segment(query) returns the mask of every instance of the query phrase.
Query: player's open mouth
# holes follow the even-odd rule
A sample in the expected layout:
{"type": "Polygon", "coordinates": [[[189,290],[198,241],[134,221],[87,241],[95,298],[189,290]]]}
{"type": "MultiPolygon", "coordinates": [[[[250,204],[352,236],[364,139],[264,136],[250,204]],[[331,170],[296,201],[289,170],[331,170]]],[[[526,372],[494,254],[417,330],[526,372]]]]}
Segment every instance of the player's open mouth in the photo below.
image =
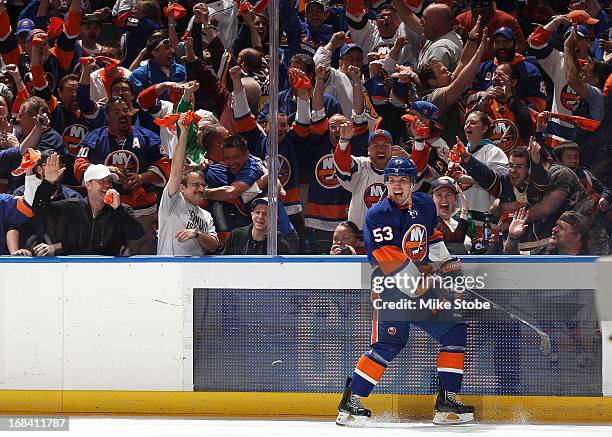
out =
{"type": "Polygon", "coordinates": [[[448,208],[449,206],[449,204],[447,203],[441,203],[440,206],[442,208],[448,208]]]}
{"type": "Polygon", "coordinates": [[[381,160],[386,158],[386,155],[383,153],[376,155],[377,158],[381,160]]]}

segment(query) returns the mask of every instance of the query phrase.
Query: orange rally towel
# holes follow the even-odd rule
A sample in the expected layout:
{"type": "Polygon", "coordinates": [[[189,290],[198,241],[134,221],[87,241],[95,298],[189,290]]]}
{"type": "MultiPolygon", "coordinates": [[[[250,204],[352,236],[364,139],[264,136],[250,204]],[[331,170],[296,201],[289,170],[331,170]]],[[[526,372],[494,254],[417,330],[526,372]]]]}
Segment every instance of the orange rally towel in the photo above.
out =
{"type": "Polygon", "coordinates": [[[253,7],[248,1],[244,0],[240,2],[240,4],[238,14],[240,17],[244,12],[248,11],[252,11],[253,9],[253,7]]]}
{"type": "Polygon", "coordinates": [[[171,3],[169,6],[164,8],[164,14],[168,17],[172,14],[175,21],[186,16],[186,9],[182,6],[179,4],[175,3],[171,3]]]}
{"type": "Polygon", "coordinates": [[[110,205],[112,204],[113,200],[113,196],[111,192],[107,192],[105,195],[104,199],[104,203],[110,205]]]}
{"type": "Polygon", "coordinates": [[[417,120],[416,116],[415,116],[411,114],[405,114],[400,118],[405,122],[406,122],[414,124],[416,121],[417,120]]]}
{"type": "Polygon", "coordinates": [[[22,158],[21,165],[10,173],[14,176],[19,176],[25,173],[27,169],[34,167],[41,158],[41,152],[34,149],[28,148],[22,158]]]}
{"type": "Polygon", "coordinates": [[[90,64],[95,62],[98,66],[103,67],[107,71],[113,70],[119,66],[120,62],[119,60],[105,56],[99,55],[94,57],[82,57],[78,60],[80,64],[90,64]]]}
{"type": "Polygon", "coordinates": [[[461,163],[461,156],[466,153],[466,149],[465,146],[458,136],[456,138],[457,142],[452,150],[450,151],[449,156],[450,161],[457,163],[461,163]]]}
{"type": "Polygon", "coordinates": [[[415,134],[417,137],[424,138],[429,138],[430,134],[430,131],[428,127],[418,120],[416,121],[415,130],[415,134]]]}
{"type": "Polygon", "coordinates": [[[64,23],[62,19],[58,17],[52,17],[48,26],[47,31],[49,38],[54,39],[58,37],[63,30],[64,26],[64,23]]]}
{"type": "MultiPolygon", "coordinates": [[[[161,127],[166,127],[168,128],[175,124],[179,121],[181,114],[173,114],[162,118],[154,120],[154,123],[161,127]]],[[[202,118],[194,112],[190,110],[185,113],[186,114],[184,124],[186,126],[193,122],[198,123],[202,118]]]]}
{"type": "Polygon", "coordinates": [[[309,78],[305,74],[300,78],[298,74],[299,70],[295,68],[291,68],[289,71],[289,75],[293,88],[297,90],[308,89],[312,88],[312,84],[309,78]]]}

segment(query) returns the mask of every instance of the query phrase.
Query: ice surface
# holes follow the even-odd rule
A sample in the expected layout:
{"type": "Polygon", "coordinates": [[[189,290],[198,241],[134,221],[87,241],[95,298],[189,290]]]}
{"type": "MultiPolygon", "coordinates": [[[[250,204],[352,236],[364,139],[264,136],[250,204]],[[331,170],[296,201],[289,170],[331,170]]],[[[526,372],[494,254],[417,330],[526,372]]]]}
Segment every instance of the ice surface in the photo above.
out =
{"type": "MultiPolygon", "coordinates": [[[[370,424],[369,428],[349,428],[336,426],[332,420],[237,420],[165,418],[144,417],[132,418],[121,418],[93,417],[70,417],[70,431],[50,434],[55,436],[86,437],[181,437],[185,436],[212,437],[311,437],[374,436],[397,437],[430,436],[442,437],[464,435],[470,435],[504,437],[556,437],[567,436],[612,437],[612,425],[567,425],[487,424],[477,423],[448,427],[435,426],[429,423],[407,423],[378,421],[370,424]]],[[[1,435],[15,435],[14,433],[2,432],[1,435]]],[[[49,434],[38,432],[42,437],[49,434]]]]}

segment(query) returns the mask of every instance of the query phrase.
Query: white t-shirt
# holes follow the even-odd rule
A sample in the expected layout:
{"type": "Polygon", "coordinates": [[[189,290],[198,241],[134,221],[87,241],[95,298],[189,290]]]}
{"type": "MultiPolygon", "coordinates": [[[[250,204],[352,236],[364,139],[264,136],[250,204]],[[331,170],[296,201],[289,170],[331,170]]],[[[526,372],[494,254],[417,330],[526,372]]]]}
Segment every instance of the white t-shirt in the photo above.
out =
{"type": "Polygon", "coordinates": [[[163,191],[162,197],[158,211],[159,231],[157,254],[170,256],[175,255],[200,256],[205,255],[206,251],[200,245],[195,238],[182,243],[177,240],[176,235],[180,230],[187,229],[197,229],[205,233],[216,236],[216,232],[211,214],[209,212],[186,201],[183,196],[178,190],[172,198],[168,194],[168,187],[166,186],[163,191]]]}
{"type": "MultiPolygon", "coordinates": [[[[496,171],[503,168],[507,168],[508,164],[508,159],[504,152],[493,143],[489,142],[472,154],[472,156],[489,167],[491,170],[496,171]]],[[[495,198],[479,185],[475,184],[464,192],[468,203],[468,210],[488,213],[495,198]]]]}

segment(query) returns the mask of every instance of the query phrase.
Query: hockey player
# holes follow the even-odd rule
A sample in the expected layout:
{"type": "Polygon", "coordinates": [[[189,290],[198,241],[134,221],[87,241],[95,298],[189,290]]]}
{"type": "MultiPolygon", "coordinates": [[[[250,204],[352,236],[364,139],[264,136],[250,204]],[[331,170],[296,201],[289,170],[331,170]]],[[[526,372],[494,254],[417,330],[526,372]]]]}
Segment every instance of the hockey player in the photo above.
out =
{"type": "Polygon", "coordinates": [[[388,194],[386,198],[368,210],[364,230],[364,241],[370,262],[375,268],[372,278],[372,285],[386,283],[382,291],[373,287],[373,293],[380,293],[374,301],[375,305],[372,327],[371,349],[360,358],[351,377],[347,379],[343,396],[338,408],[339,414],[336,421],[338,425],[364,422],[372,413],[361,405],[361,397],[368,396],[380,379],[389,364],[408,343],[410,324],[418,327],[443,344],[437,360],[439,388],[435,405],[434,424],[458,424],[473,420],[474,407],[463,405],[454,395],[461,389],[467,333],[467,323],[451,312],[444,310],[438,312],[385,309],[384,303],[408,296],[408,301],[417,302],[417,309],[424,300],[440,295],[441,290],[435,287],[428,288],[430,281],[415,281],[414,286],[408,281],[395,280],[393,287],[386,284],[399,276],[426,278],[425,274],[434,272],[433,262],[442,262],[440,272],[451,273],[460,269],[458,262],[451,259],[442,239],[442,235],[436,228],[437,219],[436,208],[431,197],[423,193],[413,193],[412,188],[418,171],[409,158],[393,158],[385,168],[384,173],[388,194]]]}

